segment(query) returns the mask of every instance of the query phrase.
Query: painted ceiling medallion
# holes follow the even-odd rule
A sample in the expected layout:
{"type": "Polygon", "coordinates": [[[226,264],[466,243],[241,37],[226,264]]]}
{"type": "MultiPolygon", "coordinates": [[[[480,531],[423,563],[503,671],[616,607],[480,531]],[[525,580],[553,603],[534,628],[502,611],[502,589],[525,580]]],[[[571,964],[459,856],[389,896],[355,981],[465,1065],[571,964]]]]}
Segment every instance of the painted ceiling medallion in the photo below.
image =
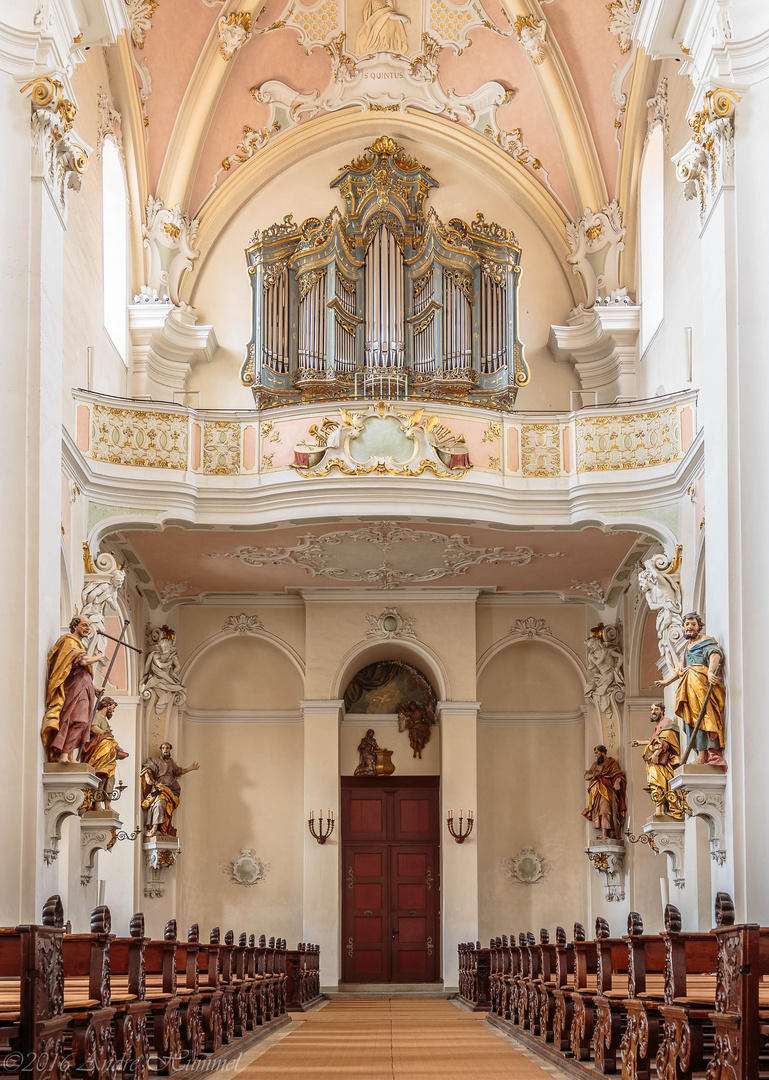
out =
{"type": "Polygon", "coordinates": [[[383,521],[355,530],[330,532],[322,535],[308,533],[300,537],[297,545],[280,548],[243,546],[230,553],[206,553],[205,557],[236,559],[249,566],[280,565],[299,565],[311,575],[342,581],[360,582],[385,589],[403,585],[460,576],[473,566],[505,564],[509,566],[525,566],[534,559],[564,557],[564,553],[535,552],[532,548],[520,546],[511,551],[495,548],[472,547],[467,536],[452,535],[408,528],[391,522],[383,521]]]}
{"type": "Polygon", "coordinates": [[[339,409],[340,421],[325,416],[321,425],[313,424],[308,431],[316,442],[303,441],[295,446],[293,468],[304,477],[324,477],[335,471],[348,475],[370,475],[417,476],[429,472],[441,478],[463,477],[471,467],[464,435],[454,436],[436,415],[423,418],[424,409],[408,412],[397,410],[382,402],[371,405],[366,412],[355,414],[339,409]]]}

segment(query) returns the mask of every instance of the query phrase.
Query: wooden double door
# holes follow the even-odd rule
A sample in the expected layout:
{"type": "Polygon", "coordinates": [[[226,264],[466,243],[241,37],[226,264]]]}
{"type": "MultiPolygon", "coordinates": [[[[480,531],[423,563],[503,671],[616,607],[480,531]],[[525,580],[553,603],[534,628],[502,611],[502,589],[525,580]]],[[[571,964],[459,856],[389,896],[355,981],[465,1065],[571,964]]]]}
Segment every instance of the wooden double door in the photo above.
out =
{"type": "Polygon", "coordinates": [[[439,980],[439,868],[438,777],[403,778],[399,783],[379,778],[342,778],[343,920],[343,981],[363,983],[424,983],[439,980]]]}

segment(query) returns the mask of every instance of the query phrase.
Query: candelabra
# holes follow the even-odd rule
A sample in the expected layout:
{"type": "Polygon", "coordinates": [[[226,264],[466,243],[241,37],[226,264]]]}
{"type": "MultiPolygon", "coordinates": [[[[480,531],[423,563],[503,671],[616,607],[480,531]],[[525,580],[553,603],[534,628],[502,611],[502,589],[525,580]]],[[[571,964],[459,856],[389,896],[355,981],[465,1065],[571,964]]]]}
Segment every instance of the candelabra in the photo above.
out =
{"type": "Polygon", "coordinates": [[[637,837],[633,835],[629,829],[625,831],[625,835],[632,844],[640,843],[648,845],[655,854],[659,853],[655,840],[654,832],[650,832],[647,834],[641,834],[637,837]]]}
{"type": "Polygon", "coordinates": [[[141,829],[137,820],[135,829],[131,834],[123,830],[117,831],[115,835],[117,841],[122,841],[126,840],[131,841],[135,841],[138,836],[141,835],[141,829]]]}
{"type": "Polygon", "coordinates": [[[316,832],[316,825],[314,815],[314,811],[310,810],[310,816],[308,820],[308,824],[309,830],[314,839],[320,844],[324,844],[334,831],[335,822],[333,811],[329,809],[327,812],[326,825],[324,829],[324,819],[321,811],[319,811],[319,818],[316,832]]]}
{"type": "Polygon", "coordinates": [[[467,825],[466,832],[463,827],[463,810],[460,808],[458,823],[458,833],[455,829],[452,809],[447,811],[447,825],[450,833],[457,843],[462,843],[468,838],[472,831],[474,824],[473,811],[468,809],[467,825]]]}

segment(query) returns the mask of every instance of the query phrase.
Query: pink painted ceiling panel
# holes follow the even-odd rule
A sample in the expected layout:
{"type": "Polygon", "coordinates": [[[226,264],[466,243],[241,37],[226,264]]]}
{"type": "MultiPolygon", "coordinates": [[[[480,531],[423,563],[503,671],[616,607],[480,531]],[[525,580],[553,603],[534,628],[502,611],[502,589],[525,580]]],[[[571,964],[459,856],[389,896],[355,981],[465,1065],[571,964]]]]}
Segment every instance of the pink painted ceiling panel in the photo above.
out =
{"type": "Polygon", "coordinates": [[[185,595],[193,596],[204,592],[277,592],[285,588],[320,587],[384,583],[435,586],[494,586],[500,591],[549,590],[580,595],[573,587],[573,581],[599,582],[605,590],[638,537],[636,533],[604,533],[594,527],[579,531],[512,531],[429,523],[394,523],[348,522],[241,532],[186,530],[174,527],[161,532],[137,531],[124,534],[154,580],[158,592],[171,583],[189,581],[185,595]]]}

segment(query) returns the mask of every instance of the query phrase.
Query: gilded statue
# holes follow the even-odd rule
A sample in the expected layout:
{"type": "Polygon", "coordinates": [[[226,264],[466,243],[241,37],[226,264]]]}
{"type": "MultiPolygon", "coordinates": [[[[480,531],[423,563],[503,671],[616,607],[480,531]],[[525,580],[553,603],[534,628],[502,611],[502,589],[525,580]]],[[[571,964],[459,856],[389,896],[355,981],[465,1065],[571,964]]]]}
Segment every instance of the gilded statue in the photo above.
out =
{"type": "Polygon", "coordinates": [[[89,739],[95,702],[92,667],[105,659],[100,653],[87,655],[86,642],[91,633],[91,623],[87,616],[75,615],[69,625],[69,631],[58,639],[48,657],[46,685],[46,711],[43,719],[41,735],[47,758],[49,762],[76,763],[75,753],[82,751],[89,739]]]}
{"type": "Polygon", "coordinates": [[[724,726],[725,688],[719,673],[723,660],[723,651],[717,640],[704,634],[704,621],[696,611],[683,615],[683,631],[686,644],[680,661],[673,674],[668,679],[656,681],[655,685],[663,687],[677,681],[675,713],[685,724],[684,732],[690,739],[693,733],[697,764],[706,764],[726,771],[727,766],[722,754],[724,743],[724,726]]]}
{"type": "Polygon", "coordinates": [[[128,753],[120,748],[109,723],[118,704],[113,698],[105,696],[100,699],[96,713],[91,726],[91,737],[83,750],[83,760],[94,769],[99,779],[99,785],[93,795],[93,809],[100,810],[108,809],[114,786],[117,761],[129,757],[128,753]]]}
{"type": "Polygon", "coordinates": [[[374,776],[378,774],[376,769],[378,744],[374,736],[374,729],[368,729],[358,746],[358,750],[360,758],[360,762],[355,771],[354,776],[374,776]]]}
{"type": "Polygon", "coordinates": [[[594,827],[599,830],[598,837],[618,840],[622,838],[624,823],[627,807],[625,794],[626,790],[626,777],[615,759],[609,756],[605,746],[599,744],[595,749],[596,761],[585,773],[585,779],[588,783],[588,806],[583,812],[583,816],[589,819],[594,827]]]}
{"type": "Polygon", "coordinates": [[[665,707],[663,702],[656,702],[651,706],[650,720],[655,726],[650,740],[634,740],[631,745],[644,747],[643,758],[646,766],[648,787],[654,807],[654,817],[660,817],[665,814],[678,820],[682,819],[683,811],[679,793],[670,789],[670,782],[676,769],[680,764],[680,743],[677,725],[665,715],[665,707]]]}
{"type": "Polygon", "coordinates": [[[165,741],[160,748],[160,757],[150,757],[142,766],[141,777],[143,799],[141,806],[147,813],[147,827],[145,835],[151,837],[159,834],[165,836],[175,837],[178,833],[172,824],[173,815],[179,803],[181,791],[178,777],[199,769],[199,765],[195,760],[189,768],[183,768],[176,764],[171,755],[172,745],[165,741]]]}

